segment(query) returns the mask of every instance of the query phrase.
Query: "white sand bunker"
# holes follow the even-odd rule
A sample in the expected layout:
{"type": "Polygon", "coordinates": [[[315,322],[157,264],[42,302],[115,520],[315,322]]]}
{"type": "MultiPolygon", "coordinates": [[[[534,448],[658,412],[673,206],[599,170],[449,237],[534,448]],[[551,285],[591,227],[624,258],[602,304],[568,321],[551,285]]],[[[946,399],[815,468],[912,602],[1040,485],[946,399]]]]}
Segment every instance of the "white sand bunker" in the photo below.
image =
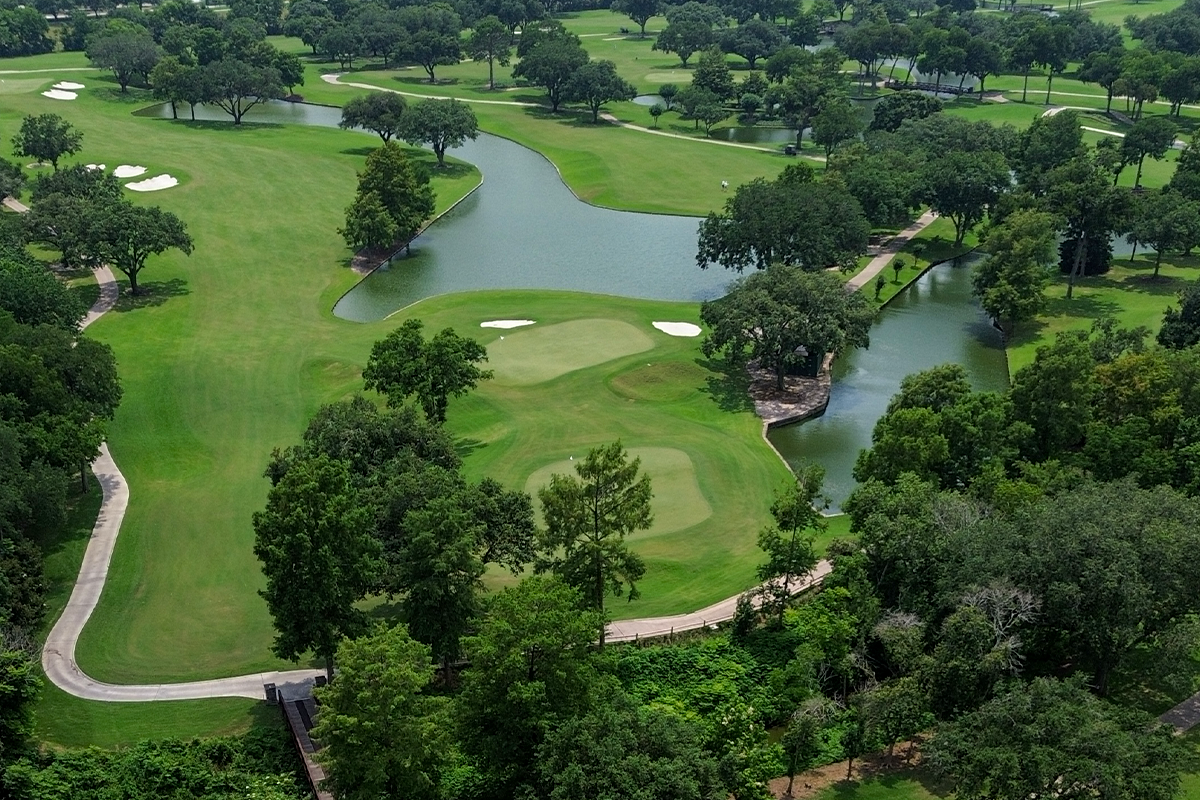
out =
{"type": "Polygon", "coordinates": [[[480,328],[488,328],[509,329],[521,327],[535,324],[535,320],[521,319],[505,319],[501,320],[493,320],[480,323],[480,328]]]}
{"type": "Polygon", "coordinates": [[[53,85],[53,89],[66,90],[77,90],[85,88],[83,84],[67,81],[63,81],[53,85]]]}
{"type": "Polygon", "coordinates": [[[163,174],[145,180],[126,184],[126,188],[134,191],[143,192],[156,191],[165,189],[178,185],[178,179],[168,174],[163,174]]]}
{"type": "Polygon", "coordinates": [[[656,321],[652,323],[653,327],[671,336],[684,337],[695,337],[701,335],[702,329],[695,324],[684,322],[656,321]]]}
{"type": "Polygon", "coordinates": [[[107,168],[105,164],[87,164],[85,169],[94,171],[95,170],[103,171],[107,168]]]}
{"type": "Polygon", "coordinates": [[[73,100],[77,99],[77,93],[70,91],[66,91],[58,89],[51,89],[40,93],[44,96],[52,99],[61,100],[73,100]]]}
{"type": "Polygon", "coordinates": [[[135,177],[144,174],[148,169],[143,166],[122,164],[115,168],[113,173],[116,178],[126,178],[135,177]]]}

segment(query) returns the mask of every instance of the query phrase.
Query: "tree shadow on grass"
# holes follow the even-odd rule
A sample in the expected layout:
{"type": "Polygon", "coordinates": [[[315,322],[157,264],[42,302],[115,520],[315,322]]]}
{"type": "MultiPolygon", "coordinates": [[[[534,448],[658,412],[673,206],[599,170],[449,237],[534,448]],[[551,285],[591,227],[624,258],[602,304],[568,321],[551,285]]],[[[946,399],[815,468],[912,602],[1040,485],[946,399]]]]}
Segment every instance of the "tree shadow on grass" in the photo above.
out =
{"type": "Polygon", "coordinates": [[[378,148],[378,145],[374,146],[366,147],[347,148],[340,151],[340,153],[346,155],[364,157],[368,156],[378,148]]]}
{"type": "Polygon", "coordinates": [[[215,131],[230,131],[234,132],[241,131],[271,129],[281,129],[286,126],[281,123],[251,121],[245,120],[241,123],[235,125],[231,116],[228,120],[192,120],[187,117],[187,110],[182,108],[180,118],[176,120],[163,118],[163,122],[182,126],[198,130],[215,131]]]}
{"type": "Polygon", "coordinates": [[[488,446],[488,443],[478,439],[464,437],[456,439],[454,443],[454,448],[456,452],[464,461],[474,453],[488,446]]]}
{"type": "Polygon", "coordinates": [[[744,366],[726,359],[698,358],[695,363],[711,373],[706,378],[706,386],[701,391],[709,395],[722,411],[733,412],[754,411],[754,403],[749,393],[750,379],[744,366]]]}
{"type": "MultiPolygon", "coordinates": [[[[1069,300],[1064,297],[1051,299],[1047,302],[1044,314],[1050,316],[1061,316],[1071,318],[1081,318],[1093,320],[1116,315],[1121,309],[1121,305],[1114,300],[1087,295],[1077,295],[1069,300]]],[[[1094,286],[1090,279],[1086,282],[1080,282],[1079,288],[1089,288],[1094,286]]]]}
{"type": "Polygon", "coordinates": [[[127,285],[123,280],[121,294],[113,310],[117,312],[125,312],[135,310],[140,308],[160,306],[172,298],[190,294],[186,280],[178,277],[167,281],[144,282],[139,285],[139,294],[131,295],[127,289],[127,285]]]}

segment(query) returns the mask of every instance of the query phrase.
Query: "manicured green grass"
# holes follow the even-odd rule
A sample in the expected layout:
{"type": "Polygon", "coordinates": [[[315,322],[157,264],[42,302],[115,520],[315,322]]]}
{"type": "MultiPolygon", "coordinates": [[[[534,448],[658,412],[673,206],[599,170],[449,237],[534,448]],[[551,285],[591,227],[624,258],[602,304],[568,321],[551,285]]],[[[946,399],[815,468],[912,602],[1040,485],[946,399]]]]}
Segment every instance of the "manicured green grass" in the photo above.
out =
{"type": "MultiPolygon", "coordinates": [[[[637,447],[629,449],[629,457],[639,459],[642,473],[653,476],[652,525],[647,531],[638,534],[638,539],[679,531],[702,523],[712,515],[712,509],[699,487],[693,465],[687,453],[678,449],[661,447],[653,448],[637,447]]],[[[525,491],[535,498],[541,489],[549,485],[554,475],[576,476],[575,462],[573,458],[550,463],[531,474],[525,483],[525,491]]]]}
{"type": "Polygon", "coordinates": [[[1123,28],[1124,19],[1128,16],[1144,17],[1153,14],[1158,14],[1170,11],[1182,5],[1182,0],[1110,0],[1086,7],[1091,18],[1096,21],[1109,23],[1123,28]]]}
{"type": "Polygon", "coordinates": [[[920,773],[912,770],[898,770],[893,774],[887,774],[862,781],[841,781],[816,794],[814,800],[930,800],[952,796],[940,789],[932,780],[920,773]]]}
{"type": "MultiPolygon", "coordinates": [[[[342,265],[348,254],[336,231],[371,139],[361,134],[319,128],[175,122],[130,116],[139,102],[109,103],[90,87],[73,103],[54,103],[35,94],[0,96],[0,109],[9,126],[0,135],[11,135],[22,114],[54,109],[84,132],[84,149],[78,161],[145,164],[169,170],[184,180],[180,187],[134,200],[154,203],[179,214],[188,224],[197,246],[191,259],[175,253],[152,261],[144,276],[149,294],[135,303],[126,302],[88,331],[115,349],[126,396],[110,431],[111,448],[130,484],[133,497],[117,547],[106,592],[78,647],[80,663],[97,678],[122,682],[173,680],[216,676],[281,666],[266,650],[272,634],[265,607],[256,594],[262,578],[250,550],[250,514],[262,504],[267,488],[260,475],[271,448],[292,442],[318,404],[351,392],[369,345],[387,329],[334,321],[328,311],[334,299],[357,279],[342,265]]],[[[438,175],[435,181],[443,209],[477,182],[478,172],[461,166],[438,175]]]]}
{"type": "MultiPolygon", "coordinates": [[[[483,130],[512,140],[538,151],[554,164],[569,187],[581,200],[601,206],[654,213],[704,215],[721,207],[730,194],[721,190],[722,180],[734,186],[762,176],[773,177],[794,160],[786,155],[670,138],[618,127],[604,122],[592,124],[589,114],[570,109],[553,116],[547,109],[475,104],[473,108],[483,130]]],[[[314,102],[338,105],[366,90],[345,86],[330,85],[310,76],[304,95],[314,102]]],[[[388,72],[363,72],[345,79],[383,88],[402,88],[388,72]]]]}
{"type": "Polygon", "coordinates": [[[77,69],[83,71],[92,71],[98,74],[102,72],[91,66],[87,58],[83,52],[70,52],[62,51],[43,55],[6,58],[0,60],[0,72],[20,70],[56,70],[77,69]]]}
{"type": "Polygon", "coordinates": [[[277,723],[279,710],[259,701],[237,698],[223,698],[206,700],[138,703],[106,703],[83,701],[69,695],[45,681],[37,707],[35,738],[56,747],[77,747],[94,746],[109,748],[128,746],[146,739],[207,737],[242,733],[257,725],[277,723]]]}
{"type": "Polygon", "coordinates": [[[1087,330],[1095,320],[1105,316],[1115,316],[1124,327],[1146,326],[1152,334],[1160,328],[1163,311],[1169,306],[1177,303],[1177,294],[1185,284],[1200,277],[1200,260],[1195,258],[1165,257],[1159,278],[1152,278],[1153,254],[1145,258],[1140,253],[1131,267],[1128,258],[1115,258],[1113,268],[1106,275],[1086,278],[1076,282],[1073,299],[1066,300],[1066,281],[1058,277],[1048,291],[1048,306],[1037,319],[1020,325],[1008,346],[1010,370],[1014,371],[1032,361],[1038,346],[1049,343],[1057,332],[1069,330],[1087,330]]]}
{"type": "MultiPolygon", "coordinates": [[[[357,325],[332,318],[331,303],[357,278],[343,267],[347,253],[336,232],[358,168],[374,141],[360,134],[305,127],[176,122],[131,116],[146,96],[119,97],[100,79],[75,102],[52,106],[85,133],[80,161],[145,164],[182,177],[179,188],[134,199],[161,205],[186,220],[197,244],[191,259],[175,253],[153,260],[144,277],[149,294],[102,319],[90,332],[116,350],[126,396],[111,430],[111,447],[131,486],[131,502],[103,598],[77,649],[80,663],[95,678],[118,682],[188,680],[284,666],[267,652],[273,631],[257,591],[263,581],[251,552],[250,516],[264,501],[268,484],[260,475],[272,448],[293,443],[318,405],[356,392],[370,344],[400,321],[357,325]]],[[[631,447],[668,448],[685,453],[713,515],[677,531],[655,532],[636,544],[649,565],[643,601],[619,610],[636,615],[683,611],[709,603],[749,586],[759,556],[753,543],[774,489],[788,481],[788,472],[762,440],[739,378],[728,379],[704,362],[695,339],[672,338],[649,327],[654,319],[695,320],[696,306],[535,292],[433,299],[410,310],[438,328],[448,323],[491,342],[512,332],[480,331],[480,320],[534,314],[542,326],[582,319],[613,320],[651,338],[653,350],[627,354],[527,386],[506,386],[499,380],[452,409],[452,428],[466,439],[467,472],[523,487],[534,470],[619,436],[631,447]],[[648,364],[671,363],[668,380],[638,372],[648,364]]],[[[614,179],[616,169],[635,167],[628,146],[659,143],[617,128],[533,119],[503,107],[491,118],[557,142],[564,169],[600,188],[595,197],[675,211],[711,209],[722,197],[717,178],[706,193],[636,174],[614,179]]],[[[759,174],[779,162],[709,147],[731,182],[759,174]]],[[[478,174],[462,167],[435,173],[441,208],[472,187],[478,174]]],[[[10,121],[52,105],[35,94],[0,96],[0,112],[10,121]]],[[[677,172],[698,171],[678,143],[666,140],[677,172]]],[[[92,707],[61,696],[61,706],[92,707]]]]}
{"type": "MultiPolygon", "coordinates": [[[[653,320],[698,321],[696,305],[619,299],[576,294],[520,291],[475,293],[427,299],[409,311],[435,329],[447,326],[475,334],[490,347],[565,325],[572,337],[588,329],[603,337],[606,328],[590,323],[571,332],[571,320],[611,320],[649,337],[651,349],[636,352],[615,348],[604,362],[581,366],[537,383],[493,381],[451,406],[449,425],[469,454],[464,468],[473,477],[489,475],[510,486],[532,490],[545,483],[553,472],[565,473],[588,449],[618,438],[642,460],[656,493],[654,528],[632,537],[634,548],[648,563],[640,601],[612,603],[613,617],[649,616],[693,610],[735,593],[754,583],[754,570],[761,557],[755,543],[757,532],[767,521],[772,494],[791,479],[786,468],[761,437],[761,422],[752,414],[741,375],[727,376],[700,354],[699,339],[668,336],[650,327],[653,320]],[[537,319],[537,326],[519,331],[480,331],[478,322],[499,318],[537,319]]],[[[538,360],[545,352],[537,345],[522,349],[538,360]]],[[[506,582],[503,576],[495,576],[493,585],[506,582]]]]}
{"type": "Polygon", "coordinates": [[[650,349],[655,345],[646,332],[625,322],[606,319],[577,319],[557,324],[519,330],[489,344],[489,365],[495,374],[496,384],[511,386],[542,383],[570,372],[650,349]]]}

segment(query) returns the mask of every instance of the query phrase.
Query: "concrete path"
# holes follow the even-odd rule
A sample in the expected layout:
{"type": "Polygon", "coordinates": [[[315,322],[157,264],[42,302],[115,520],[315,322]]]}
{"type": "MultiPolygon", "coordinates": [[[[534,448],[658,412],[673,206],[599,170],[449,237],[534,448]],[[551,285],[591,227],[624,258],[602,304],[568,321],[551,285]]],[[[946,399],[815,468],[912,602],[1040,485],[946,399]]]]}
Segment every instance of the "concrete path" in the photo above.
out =
{"type": "MultiPolygon", "coordinates": [[[[79,635],[96,607],[105,583],[112,555],[129,499],[128,485],[104,442],[92,469],[103,490],[103,502],[87,547],[79,574],[67,604],[48,636],[42,652],[42,666],[51,682],[72,695],[91,700],[136,702],[227,697],[264,698],[263,683],[272,682],[278,685],[310,683],[321,670],[302,670],[250,674],[231,678],[174,684],[116,685],[93,680],[82,671],[75,660],[75,650],[79,635]]],[[[102,267],[94,270],[101,294],[81,325],[86,328],[114,306],[120,291],[110,267],[102,267]]],[[[16,201],[8,201],[4,203],[11,208],[16,201]]]]}
{"type": "MultiPolygon", "coordinates": [[[[640,639],[660,637],[676,633],[710,627],[733,618],[740,595],[735,595],[692,613],[662,617],[622,620],[609,623],[606,629],[606,641],[611,642],[628,642],[640,639]]],[[[820,584],[832,572],[832,565],[827,560],[821,560],[813,571],[802,580],[796,581],[791,593],[796,594],[820,584]]],[[[761,598],[757,597],[753,600],[756,607],[761,606],[761,598]]]]}
{"type": "Polygon", "coordinates": [[[939,217],[934,211],[926,211],[918,220],[895,236],[860,272],[847,281],[846,285],[847,291],[856,291],[865,285],[890,264],[892,260],[912,238],[922,231],[939,217]]]}
{"type": "Polygon", "coordinates": [[[1158,719],[1162,722],[1172,725],[1181,733],[1188,731],[1200,724],[1200,693],[1197,693],[1160,715],[1158,719]]]}
{"type": "MultiPolygon", "coordinates": [[[[225,678],[179,683],[117,685],[91,679],[78,665],[74,656],[78,638],[100,599],[129,498],[129,487],[105,443],[92,467],[103,492],[103,502],[86,549],[80,572],[65,608],[48,635],[42,653],[42,666],[51,683],[70,694],[88,700],[111,702],[143,702],[230,697],[263,699],[265,682],[288,688],[287,697],[303,696],[321,670],[308,669],[255,673],[225,678]]],[[[608,641],[619,642],[665,635],[673,631],[694,630],[731,619],[739,596],[733,596],[691,614],[619,621],[609,625],[608,641]]],[[[106,267],[94,271],[102,292],[82,325],[88,326],[114,306],[119,290],[112,271],[106,267]]],[[[819,583],[831,571],[828,562],[822,561],[807,580],[796,583],[796,593],[819,583]]]]}

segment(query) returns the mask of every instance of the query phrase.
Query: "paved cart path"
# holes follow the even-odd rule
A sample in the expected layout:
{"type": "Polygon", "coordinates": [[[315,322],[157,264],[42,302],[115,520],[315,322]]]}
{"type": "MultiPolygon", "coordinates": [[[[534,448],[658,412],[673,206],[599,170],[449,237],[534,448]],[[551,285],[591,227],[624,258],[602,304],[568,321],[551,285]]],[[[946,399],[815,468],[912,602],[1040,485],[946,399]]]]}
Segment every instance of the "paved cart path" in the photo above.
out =
{"type": "MultiPolygon", "coordinates": [[[[264,698],[264,683],[297,687],[287,694],[294,698],[323,671],[312,669],[264,672],[193,682],[149,684],[112,684],[95,680],[82,671],[74,657],[78,638],[99,601],[108,573],[113,552],[129,500],[129,486],[105,443],[92,469],[103,490],[103,501],[68,603],[49,634],[42,652],[42,667],[52,683],[72,695],[89,700],[116,702],[141,702],[229,697],[264,698]]],[[[732,618],[739,596],[734,596],[690,614],[618,621],[609,625],[607,639],[615,643],[714,626],[732,618]]],[[[83,322],[83,328],[91,324],[114,306],[120,289],[111,270],[105,266],[94,271],[102,293],[83,322]]],[[[796,582],[796,593],[819,583],[831,569],[828,563],[823,561],[808,579],[796,582]]]]}
{"type": "Polygon", "coordinates": [[[934,211],[926,211],[911,225],[892,238],[882,249],[860,272],[847,281],[846,285],[847,291],[855,291],[864,286],[890,264],[892,260],[912,238],[916,236],[939,217],[934,211]]]}

